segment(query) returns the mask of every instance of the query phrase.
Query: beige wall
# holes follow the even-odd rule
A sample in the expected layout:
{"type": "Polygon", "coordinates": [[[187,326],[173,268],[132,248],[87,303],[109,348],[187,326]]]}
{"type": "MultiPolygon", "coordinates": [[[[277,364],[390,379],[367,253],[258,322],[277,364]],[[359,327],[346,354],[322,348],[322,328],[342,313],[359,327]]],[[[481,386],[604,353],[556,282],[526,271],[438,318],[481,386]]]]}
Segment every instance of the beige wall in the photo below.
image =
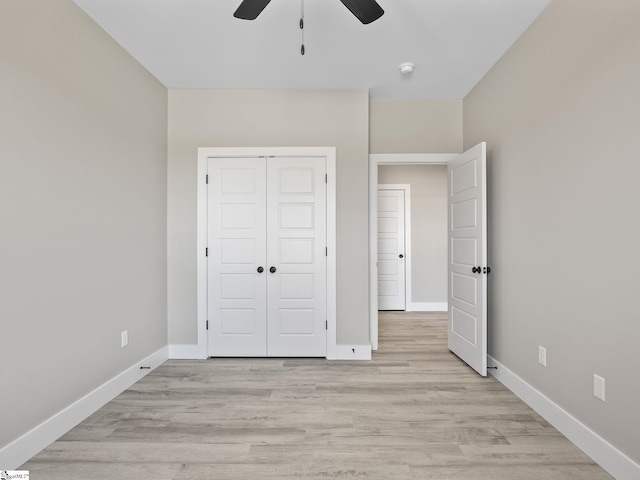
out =
{"type": "Polygon", "coordinates": [[[411,260],[412,276],[412,303],[444,303],[448,302],[447,275],[447,169],[445,165],[414,165],[410,166],[392,165],[379,166],[378,184],[409,184],[411,188],[411,238],[412,256],[411,260]]]}
{"type": "Polygon", "coordinates": [[[2,345],[0,368],[0,448],[166,344],[166,90],[69,0],[1,0],[0,5],[0,298],[0,337],[2,345]],[[129,347],[121,349],[120,331],[129,330],[129,347]]]}
{"type": "Polygon", "coordinates": [[[168,236],[169,340],[170,344],[193,344],[197,342],[196,319],[196,172],[198,147],[236,147],[337,146],[337,336],[339,344],[368,344],[368,93],[363,91],[194,90],[169,90],[168,236]]]}
{"type": "Polygon", "coordinates": [[[640,429],[637,424],[640,401],[639,364],[640,317],[638,309],[640,258],[638,251],[640,225],[638,180],[640,176],[640,3],[636,0],[556,0],[464,100],[464,136],[466,148],[484,139],[488,144],[489,238],[491,265],[489,335],[490,354],[636,461],[640,463],[640,429]],[[606,403],[593,397],[593,373],[606,377],[606,403]],[[537,365],[538,345],[547,347],[548,368],[537,365]]]}
{"type": "Polygon", "coordinates": [[[462,100],[380,100],[372,99],[370,105],[370,153],[376,154],[389,153],[455,153],[462,152],[462,100]]]}

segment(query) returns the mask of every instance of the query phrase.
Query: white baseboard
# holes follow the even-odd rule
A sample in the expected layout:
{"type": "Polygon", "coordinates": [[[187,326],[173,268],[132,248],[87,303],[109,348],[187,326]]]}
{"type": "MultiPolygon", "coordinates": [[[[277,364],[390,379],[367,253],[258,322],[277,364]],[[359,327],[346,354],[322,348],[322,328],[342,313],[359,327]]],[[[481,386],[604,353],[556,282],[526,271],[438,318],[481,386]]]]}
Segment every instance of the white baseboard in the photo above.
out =
{"type": "Polygon", "coordinates": [[[406,310],[408,312],[448,312],[448,302],[412,302],[407,305],[406,310]]]}
{"type": "MultiPolygon", "coordinates": [[[[371,360],[371,352],[372,350],[370,345],[337,345],[334,354],[328,352],[328,360],[371,360]]],[[[207,359],[201,355],[198,344],[186,345],[169,345],[169,359],[179,359],[186,360],[207,359]]]]}
{"type": "Polygon", "coordinates": [[[488,363],[499,368],[489,370],[489,373],[504,385],[570,440],[617,480],[625,480],[640,479],[640,465],[627,456],[599,435],[543,394],[514,373],[489,356],[488,363]]]}
{"type": "Polygon", "coordinates": [[[166,346],[151,355],[135,364],[37,426],[0,450],[0,468],[10,470],[16,469],[67,432],[164,362],[168,357],[168,347],[166,346]],[[151,369],[141,369],[142,365],[151,369]]]}
{"type": "Polygon", "coordinates": [[[169,359],[191,360],[200,359],[205,359],[208,357],[202,355],[199,348],[198,344],[170,344],[169,347],[169,359]]]}
{"type": "Polygon", "coordinates": [[[329,358],[332,360],[371,360],[372,356],[372,352],[371,345],[336,345],[336,358],[329,358]]]}

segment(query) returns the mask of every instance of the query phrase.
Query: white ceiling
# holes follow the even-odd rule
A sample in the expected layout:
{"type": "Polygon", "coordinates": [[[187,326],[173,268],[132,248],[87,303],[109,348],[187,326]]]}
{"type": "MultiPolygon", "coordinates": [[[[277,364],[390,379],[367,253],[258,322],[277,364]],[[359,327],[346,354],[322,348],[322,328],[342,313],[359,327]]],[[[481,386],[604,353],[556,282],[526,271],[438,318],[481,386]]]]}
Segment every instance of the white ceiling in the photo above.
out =
{"type": "Polygon", "coordinates": [[[402,99],[462,99],[552,0],[377,0],[385,11],[383,18],[364,26],[337,0],[305,0],[305,56],[300,55],[301,32],[298,25],[302,0],[273,0],[255,21],[245,21],[232,17],[241,0],[74,0],[82,9],[168,88],[369,89],[373,98],[402,99]],[[405,77],[400,75],[398,67],[403,62],[416,63],[415,73],[405,77]]]}

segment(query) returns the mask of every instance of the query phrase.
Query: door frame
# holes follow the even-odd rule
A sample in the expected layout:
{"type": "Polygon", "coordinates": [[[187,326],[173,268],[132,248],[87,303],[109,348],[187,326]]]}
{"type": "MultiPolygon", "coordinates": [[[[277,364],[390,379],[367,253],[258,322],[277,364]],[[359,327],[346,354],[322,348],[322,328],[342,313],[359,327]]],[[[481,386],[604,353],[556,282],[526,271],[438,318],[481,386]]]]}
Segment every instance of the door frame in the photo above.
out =
{"type": "Polygon", "coordinates": [[[336,147],[199,147],[197,155],[197,247],[196,253],[197,261],[197,344],[198,358],[208,358],[208,345],[206,324],[207,320],[207,264],[206,249],[208,244],[207,237],[207,187],[206,180],[208,159],[218,157],[325,157],[327,173],[326,207],[327,277],[326,291],[327,339],[327,359],[337,359],[336,297],[337,293],[336,254],[336,147]]]}
{"type": "MultiPolygon", "coordinates": [[[[410,311],[412,295],[411,274],[412,269],[411,265],[413,257],[411,253],[411,209],[410,184],[378,184],[378,190],[404,190],[404,238],[405,242],[404,249],[405,266],[404,270],[405,282],[405,311],[410,311]]],[[[376,238],[378,234],[376,225],[376,238]]],[[[376,212],[377,210],[377,199],[376,201],[376,212]]],[[[376,271],[377,269],[377,259],[376,261],[376,271]]],[[[377,214],[376,219],[377,222],[377,214]]],[[[377,291],[377,283],[376,288],[377,291]]]]}
{"type": "Polygon", "coordinates": [[[457,157],[461,153],[443,153],[439,154],[369,154],[369,301],[370,339],[372,350],[378,350],[378,295],[377,280],[378,276],[377,267],[377,241],[378,227],[377,222],[378,210],[377,206],[378,172],[378,165],[446,165],[451,160],[457,157]]]}

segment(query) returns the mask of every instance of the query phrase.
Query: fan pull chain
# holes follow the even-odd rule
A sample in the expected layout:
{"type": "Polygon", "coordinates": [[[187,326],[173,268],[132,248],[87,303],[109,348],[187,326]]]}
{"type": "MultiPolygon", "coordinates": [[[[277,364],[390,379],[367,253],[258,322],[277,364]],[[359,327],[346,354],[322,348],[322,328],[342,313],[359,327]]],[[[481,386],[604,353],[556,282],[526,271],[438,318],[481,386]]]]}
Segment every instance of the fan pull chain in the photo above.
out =
{"type": "Polygon", "coordinates": [[[305,55],[304,34],[304,0],[301,0],[301,15],[300,19],[299,26],[301,30],[301,49],[300,51],[303,56],[305,55]]]}

